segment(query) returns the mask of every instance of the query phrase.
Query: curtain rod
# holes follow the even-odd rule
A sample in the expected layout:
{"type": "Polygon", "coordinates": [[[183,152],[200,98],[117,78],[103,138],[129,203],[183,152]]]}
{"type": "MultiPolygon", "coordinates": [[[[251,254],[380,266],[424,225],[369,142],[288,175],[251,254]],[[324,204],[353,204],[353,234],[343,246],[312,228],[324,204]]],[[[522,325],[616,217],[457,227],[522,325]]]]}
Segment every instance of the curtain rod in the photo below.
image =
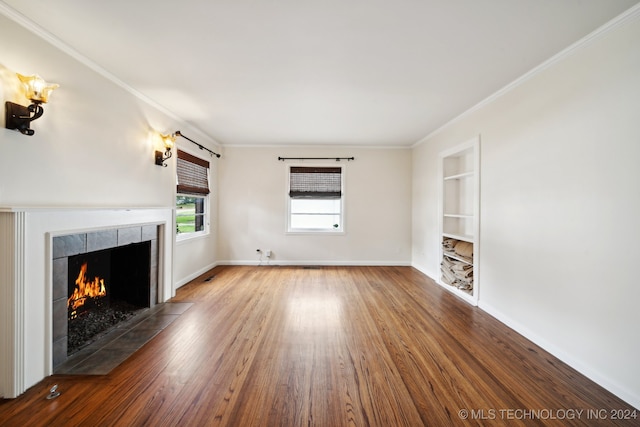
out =
{"type": "Polygon", "coordinates": [[[356,159],[353,157],[278,157],[279,162],[280,161],[291,160],[333,160],[337,161],[344,160],[350,161],[356,159]]]}
{"type": "Polygon", "coordinates": [[[176,136],[180,136],[188,140],[198,146],[201,150],[205,150],[214,155],[218,158],[222,157],[221,156],[220,154],[216,153],[200,144],[184,135],[183,135],[179,130],[174,133],[176,136]]]}

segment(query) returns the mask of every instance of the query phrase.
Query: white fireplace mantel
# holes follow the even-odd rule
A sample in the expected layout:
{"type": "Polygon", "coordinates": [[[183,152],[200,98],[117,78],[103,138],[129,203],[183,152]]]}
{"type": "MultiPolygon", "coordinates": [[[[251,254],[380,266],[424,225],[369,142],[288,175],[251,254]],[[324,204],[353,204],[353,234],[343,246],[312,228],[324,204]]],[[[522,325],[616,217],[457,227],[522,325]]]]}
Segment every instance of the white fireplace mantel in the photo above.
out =
{"type": "Polygon", "coordinates": [[[158,271],[158,298],[161,303],[175,295],[175,286],[173,282],[174,212],[172,207],[148,208],[38,208],[0,207],[0,397],[9,398],[16,397],[41,380],[52,374],[52,309],[51,305],[52,285],[52,237],[111,228],[154,224],[159,226],[158,245],[159,262],[158,271]]]}

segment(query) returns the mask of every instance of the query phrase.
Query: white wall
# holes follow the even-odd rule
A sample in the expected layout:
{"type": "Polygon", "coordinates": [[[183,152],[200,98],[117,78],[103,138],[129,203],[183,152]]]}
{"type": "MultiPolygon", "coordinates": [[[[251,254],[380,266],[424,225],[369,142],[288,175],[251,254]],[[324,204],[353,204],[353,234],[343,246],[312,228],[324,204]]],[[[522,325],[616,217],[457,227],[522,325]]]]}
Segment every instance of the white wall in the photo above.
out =
{"type": "MultiPolygon", "coordinates": [[[[152,212],[167,212],[172,222],[175,199],[175,158],[169,160],[167,169],[154,165],[154,150],[159,147],[153,137],[154,130],[166,133],[179,129],[196,138],[189,128],[170,114],[160,111],[129,88],[113,79],[79,56],[73,57],[63,51],[64,45],[50,43],[37,34],[0,14],[0,104],[3,110],[0,116],[0,208],[61,208],[71,216],[88,209],[103,208],[138,208],[153,207],[152,212]],[[15,72],[26,74],[38,73],[46,80],[60,84],[60,88],[54,91],[42,117],[31,124],[36,134],[30,137],[4,127],[4,102],[9,101],[29,105],[20,90],[15,72]]],[[[163,274],[177,283],[186,275],[210,265],[215,259],[216,233],[207,238],[185,243],[173,250],[173,243],[166,247],[163,274]],[[174,269],[173,255],[180,265],[174,269]]],[[[48,348],[50,341],[40,339],[47,333],[47,327],[31,328],[42,324],[41,315],[51,312],[49,299],[40,297],[28,303],[41,316],[29,316],[29,339],[18,338],[25,347],[25,354],[38,360],[24,379],[21,372],[13,372],[18,385],[30,386],[48,372],[50,362],[41,348],[48,348]]],[[[37,266],[48,265],[43,252],[36,259],[32,257],[27,260],[31,265],[29,287],[41,290],[40,296],[49,294],[46,270],[37,266]]],[[[9,365],[4,357],[1,365],[0,395],[11,395],[22,387],[7,387],[9,365]]],[[[0,294],[12,294],[15,283],[6,276],[0,283],[0,294]]],[[[45,227],[51,224],[51,218],[45,215],[38,219],[38,226],[45,227]]],[[[133,210],[122,210],[122,221],[126,222],[133,210]]],[[[173,226],[167,226],[168,242],[173,242],[173,226]]],[[[167,292],[175,288],[171,283],[166,283],[167,292]]],[[[43,236],[37,243],[45,244],[43,236]]],[[[209,141],[198,138],[204,145],[209,141]]],[[[15,349],[3,349],[10,353],[15,349]]]]}
{"type": "MultiPolygon", "coordinates": [[[[297,147],[240,148],[225,147],[225,154],[220,162],[219,257],[221,263],[254,264],[258,262],[256,248],[273,251],[272,264],[367,264],[408,265],[410,261],[411,217],[411,151],[406,149],[377,149],[326,147],[322,148],[297,147]],[[286,235],[287,219],[287,168],[293,161],[284,162],[276,160],[280,157],[355,157],[354,161],[344,162],[345,210],[345,235],[286,235]]],[[[336,160],[330,160],[306,164],[336,165],[336,160]]]]}
{"type": "Polygon", "coordinates": [[[208,161],[210,166],[209,173],[211,193],[209,195],[209,235],[193,238],[176,242],[175,251],[174,275],[176,287],[179,287],[194,279],[217,265],[217,243],[219,234],[218,227],[218,177],[219,163],[224,157],[224,151],[216,148],[215,152],[220,153],[223,157],[219,158],[212,156],[207,152],[200,149],[184,138],[180,138],[177,142],[177,148],[208,161]]]}
{"type": "Polygon", "coordinates": [[[415,147],[413,157],[413,264],[434,278],[438,273],[437,152],[481,134],[480,306],[635,406],[640,408],[640,341],[638,337],[640,289],[635,268],[640,257],[640,166],[640,125],[640,19],[637,12],[635,18],[584,45],[492,102],[462,117],[415,147]]]}
{"type": "MultiPolygon", "coordinates": [[[[175,157],[167,161],[168,168],[155,166],[153,158],[157,143],[152,136],[154,131],[165,133],[181,130],[184,134],[204,145],[219,151],[214,141],[202,136],[171,114],[160,111],[127,87],[110,80],[99,68],[79,57],[72,57],[61,50],[41,37],[0,14],[0,101],[3,109],[0,118],[0,206],[45,207],[170,207],[175,206],[175,157]],[[60,84],[60,88],[54,91],[42,117],[31,123],[36,135],[29,137],[4,128],[4,101],[28,104],[20,92],[15,72],[26,74],[38,73],[48,81],[60,84]]],[[[194,271],[200,271],[212,265],[215,259],[216,233],[207,238],[181,244],[175,248],[174,280],[178,285],[186,282],[194,271]]],[[[181,138],[181,143],[192,144],[181,138]]]]}
{"type": "Polygon", "coordinates": [[[126,91],[3,16],[0,16],[0,71],[2,111],[0,134],[3,154],[0,158],[0,205],[5,206],[171,206],[172,202],[170,188],[173,179],[169,170],[155,166],[153,162],[153,148],[149,133],[151,127],[165,131],[176,125],[171,120],[138,100],[126,91]],[[59,83],[61,87],[54,91],[48,104],[44,104],[44,116],[31,123],[36,135],[29,137],[4,128],[4,102],[8,100],[28,105],[18,90],[15,72],[26,74],[38,73],[48,81],[59,83]]]}
{"type": "MultiPolygon", "coordinates": [[[[212,197],[213,222],[211,236],[175,246],[174,282],[181,283],[216,262],[257,263],[256,247],[273,250],[273,263],[412,264],[434,277],[438,269],[437,202],[437,152],[481,133],[481,247],[480,306],[484,308],[622,397],[640,408],[640,343],[634,330],[640,322],[640,287],[636,285],[634,266],[640,255],[639,236],[640,130],[637,120],[640,103],[640,23],[637,18],[550,67],[502,97],[449,126],[413,150],[403,150],[351,148],[227,148],[221,160],[212,159],[221,188],[212,197]],[[286,234],[286,163],[276,161],[278,156],[353,156],[357,159],[346,166],[346,234],[341,236],[294,236],[286,234]]],[[[175,158],[166,169],[153,165],[153,146],[149,130],[189,132],[188,126],[161,112],[7,18],[0,16],[0,101],[18,101],[14,72],[35,73],[61,85],[53,94],[42,118],[34,122],[35,136],[28,137],[0,126],[0,206],[129,207],[173,206],[175,193],[175,158]]]]}

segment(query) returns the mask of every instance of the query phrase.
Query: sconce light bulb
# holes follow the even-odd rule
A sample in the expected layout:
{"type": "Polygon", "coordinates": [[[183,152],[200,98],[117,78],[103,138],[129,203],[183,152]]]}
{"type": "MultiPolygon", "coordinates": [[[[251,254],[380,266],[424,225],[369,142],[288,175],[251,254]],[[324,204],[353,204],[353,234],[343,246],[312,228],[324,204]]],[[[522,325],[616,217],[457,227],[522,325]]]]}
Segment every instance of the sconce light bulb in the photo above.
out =
{"type": "Polygon", "coordinates": [[[176,134],[171,134],[163,135],[165,134],[160,134],[160,136],[162,140],[166,150],[171,150],[174,146],[176,138],[176,134]]]}
{"type": "Polygon", "coordinates": [[[35,103],[47,103],[50,95],[53,90],[60,86],[57,84],[48,83],[39,76],[38,75],[26,76],[16,73],[19,79],[24,85],[26,93],[26,97],[35,103]]]}

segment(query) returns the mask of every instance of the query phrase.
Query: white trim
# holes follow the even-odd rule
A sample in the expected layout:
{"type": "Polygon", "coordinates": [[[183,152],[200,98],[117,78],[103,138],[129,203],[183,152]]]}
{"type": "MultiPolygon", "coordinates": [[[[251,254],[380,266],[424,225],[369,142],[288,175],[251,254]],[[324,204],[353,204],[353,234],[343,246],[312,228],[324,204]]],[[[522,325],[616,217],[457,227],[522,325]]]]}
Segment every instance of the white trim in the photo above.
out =
{"type": "Polygon", "coordinates": [[[480,133],[472,138],[453,147],[442,151],[438,155],[438,176],[439,180],[438,191],[438,199],[439,261],[443,261],[444,253],[441,243],[444,236],[473,243],[473,261],[472,259],[474,281],[472,295],[447,284],[442,279],[441,274],[438,274],[436,283],[455,295],[476,307],[478,304],[481,284],[479,280],[480,276],[479,268],[480,252],[480,221],[479,217],[480,209],[480,133]],[[455,174],[448,177],[470,177],[473,181],[473,213],[468,217],[472,220],[473,228],[473,236],[451,234],[444,231],[444,222],[445,216],[452,217],[467,217],[467,215],[445,215],[444,208],[445,203],[444,198],[445,193],[444,186],[447,180],[445,175],[444,166],[445,159],[456,156],[471,151],[473,156],[473,170],[455,174]]]}
{"type": "Polygon", "coordinates": [[[186,284],[195,279],[201,275],[212,269],[216,267],[221,264],[218,262],[214,262],[190,274],[184,278],[179,281],[176,281],[175,284],[176,289],[186,284]]]}
{"type": "Polygon", "coordinates": [[[52,333],[51,310],[52,268],[51,261],[53,236],[74,233],[79,230],[102,229],[153,224],[158,224],[158,300],[164,302],[176,295],[173,283],[173,235],[171,231],[175,224],[173,209],[138,208],[126,209],[73,209],[40,208],[20,210],[16,208],[0,208],[0,298],[0,367],[0,391],[4,397],[16,397],[45,377],[52,374],[51,362],[52,350],[51,339],[52,333]],[[30,295],[29,304],[26,303],[26,295],[30,295]]]}
{"type": "Polygon", "coordinates": [[[531,330],[524,325],[514,320],[489,304],[483,301],[479,301],[478,307],[491,316],[519,334],[532,342],[585,376],[636,408],[640,408],[640,396],[637,391],[630,390],[613,381],[609,378],[590,366],[586,365],[580,360],[570,355],[531,330]]]}
{"type": "Polygon", "coordinates": [[[271,149],[275,148],[282,149],[286,149],[290,148],[295,149],[303,148],[307,149],[320,148],[327,149],[325,148],[345,149],[369,149],[392,150],[396,149],[401,150],[409,150],[413,147],[409,145],[396,146],[380,145],[360,145],[320,144],[316,143],[304,144],[297,144],[262,144],[264,145],[256,144],[221,144],[222,147],[256,149],[266,148],[271,149]]]}
{"type": "Polygon", "coordinates": [[[268,264],[253,260],[226,260],[218,261],[217,265],[223,265],[238,266],[251,265],[264,267],[269,266],[411,266],[411,261],[371,261],[373,260],[363,261],[359,260],[355,261],[317,260],[276,260],[270,259],[268,264]]]}
{"type": "Polygon", "coordinates": [[[11,353],[14,329],[13,300],[13,291],[14,287],[9,285],[13,282],[13,273],[12,262],[13,256],[12,227],[12,216],[6,215],[0,210],[0,235],[5,235],[7,238],[0,240],[0,398],[5,398],[10,397],[12,372],[13,363],[11,359],[11,353]]]}
{"type": "MultiPolygon", "coordinates": [[[[4,2],[0,1],[0,14],[1,14],[18,24],[76,60],[82,64],[123,89],[130,94],[174,120],[183,123],[187,123],[184,119],[162,105],[158,103],[133,87],[90,59],[24,15],[12,8],[4,2]]],[[[217,146],[220,146],[220,143],[200,129],[190,124],[188,128],[199,134],[217,146]]]]}
{"type": "Polygon", "coordinates": [[[290,236],[301,235],[313,236],[314,235],[321,235],[332,236],[330,235],[339,236],[343,236],[347,234],[344,230],[335,231],[332,229],[296,229],[293,231],[286,231],[285,234],[290,236]]]}
{"type": "MultiPolygon", "coordinates": [[[[134,206],[130,207],[114,206],[81,207],[63,206],[59,207],[53,206],[0,206],[0,213],[6,212],[11,213],[28,212],[26,213],[59,212],[68,212],[73,213],[79,210],[86,211],[90,213],[94,212],[109,211],[130,211],[143,210],[147,211],[172,209],[172,206],[152,206],[148,207],[144,206],[134,206]]],[[[88,229],[90,232],[92,229],[88,229]]]]}
{"type": "Polygon", "coordinates": [[[177,197],[198,197],[204,199],[204,211],[205,229],[200,231],[196,231],[188,233],[176,233],[175,240],[177,245],[186,242],[208,237],[211,235],[211,206],[212,199],[211,194],[212,182],[212,163],[202,152],[202,150],[193,150],[192,147],[187,145],[188,149],[185,149],[183,144],[178,144],[178,148],[176,150],[176,182],[177,184],[177,162],[178,156],[177,151],[182,151],[208,163],[207,174],[208,187],[210,191],[208,194],[203,195],[195,194],[179,193],[176,188],[174,201],[175,213],[175,225],[177,229],[177,216],[178,212],[177,197]]]}
{"type": "Polygon", "coordinates": [[[181,246],[185,244],[196,240],[205,239],[211,236],[210,232],[205,233],[203,230],[198,232],[194,232],[183,234],[176,234],[176,246],[181,246]]]}
{"type": "Polygon", "coordinates": [[[178,246],[185,242],[205,238],[211,235],[210,230],[210,202],[211,204],[210,194],[202,195],[180,193],[176,193],[175,222],[174,226],[177,228],[177,220],[178,214],[177,197],[186,197],[199,198],[203,199],[203,203],[204,211],[202,215],[204,218],[204,230],[190,232],[178,233],[176,230],[175,237],[176,245],[178,246]]]}
{"type": "Polygon", "coordinates": [[[5,235],[0,250],[1,264],[2,268],[0,272],[0,306],[0,341],[1,345],[0,352],[0,397],[9,398],[15,398],[25,390],[25,356],[26,352],[25,343],[25,308],[26,300],[25,296],[26,230],[26,212],[21,212],[0,214],[0,234],[5,235]]]}
{"type": "Polygon", "coordinates": [[[523,84],[557,63],[571,56],[578,51],[589,46],[592,43],[599,40],[612,31],[632,20],[640,16],[640,2],[606,23],[571,45],[540,64],[505,86],[467,110],[450,120],[433,131],[409,147],[412,148],[419,146],[437,134],[482,108],[523,84]]]}
{"type": "Polygon", "coordinates": [[[285,198],[286,202],[286,224],[285,235],[346,235],[345,190],[346,186],[345,183],[347,170],[346,163],[337,165],[330,163],[315,160],[310,163],[297,163],[285,164],[286,170],[286,194],[285,198]],[[336,229],[313,229],[291,228],[291,197],[289,197],[291,168],[302,167],[320,168],[339,167],[341,170],[341,178],[340,215],[340,227],[336,229]]]}
{"type": "MultiPolygon", "coordinates": [[[[479,300],[477,308],[487,313],[520,335],[532,342],[585,376],[636,408],[640,408],[640,396],[638,393],[628,389],[613,381],[596,370],[571,356],[553,344],[552,344],[520,323],[507,316],[483,300],[479,300]]],[[[428,269],[414,263],[411,265],[436,283],[438,282],[434,279],[435,275],[429,273],[428,269]]]]}
{"type": "MultiPolygon", "coordinates": [[[[347,146],[340,145],[294,144],[244,145],[222,144],[197,127],[191,126],[189,127],[219,147],[246,148],[311,148],[317,146],[326,147],[377,149],[412,149],[420,145],[438,133],[500,97],[533,77],[555,63],[572,55],[575,51],[587,46],[592,42],[602,37],[606,34],[640,15],[640,3],[624,12],[542,63],[469,109],[447,122],[413,144],[400,146],[351,145],[347,146]]],[[[187,123],[184,119],[153,100],[126,83],[37,24],[5,3],[0,1],[0,13],[25,28],[86,66],[122,88],[138,99],[157,109],[176,121],[187,123]]]]}
{"type": "Polygon", "coordinates": [[[418,264],[412,261],[411,266],[426,276],[430,279],[437,283],[436,279],[433,278],[438,276],[435,272],[428,271],[430,270],[426,267],[426,266],[418,264]]]}

